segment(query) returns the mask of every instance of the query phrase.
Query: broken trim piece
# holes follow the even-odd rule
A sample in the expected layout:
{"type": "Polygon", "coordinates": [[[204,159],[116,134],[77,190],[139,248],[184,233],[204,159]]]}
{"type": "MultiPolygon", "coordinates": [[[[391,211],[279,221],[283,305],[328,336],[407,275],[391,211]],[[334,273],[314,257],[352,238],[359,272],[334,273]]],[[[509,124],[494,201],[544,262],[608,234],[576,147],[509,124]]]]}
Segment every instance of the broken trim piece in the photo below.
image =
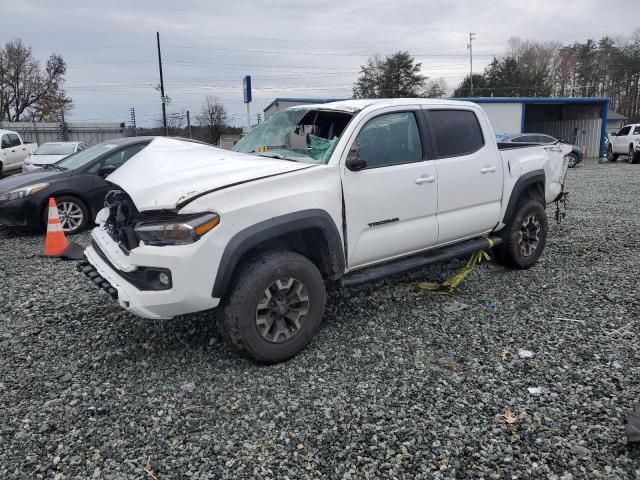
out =
{"type": "Polygon", "coordinates": [[[282,175],[292,173],[298,172],[309,168],[319,166],[314,164],[291,171],[286,171],[254,178],[233,183],[198,193],[182,201],[176,205],[176,209],[179,210],[183,208],[190,203],[199,198],[218,191],[228,188],[264,179],[282,175]]]}

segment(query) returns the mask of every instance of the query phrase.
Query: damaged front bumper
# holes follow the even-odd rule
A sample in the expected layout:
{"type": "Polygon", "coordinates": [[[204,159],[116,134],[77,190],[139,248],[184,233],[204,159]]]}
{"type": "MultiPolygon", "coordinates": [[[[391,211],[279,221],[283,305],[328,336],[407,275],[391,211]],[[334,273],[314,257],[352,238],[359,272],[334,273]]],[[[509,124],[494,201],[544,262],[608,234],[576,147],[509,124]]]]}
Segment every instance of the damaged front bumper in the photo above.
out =
{"type": "Polygon", "coordinates": [[[126,310],[140,317],[154,319],[167,319],[180,315],[215,308],[219,303],[219,299],[212,297],[211,293],[215,277],[212,272],[203,266],[198,252],[205,244],[198,244],[170,247],[141,246],[125,253],[103,228],[97,227],[92,232],[92,245],[85,250],[86,263],[81,264],[79,268],[93,283],[104,290],[126,310]],[[170,276],[170,285],[166,288],[160,289],[149,284],[149,272],[168,272],[170,276]]]}

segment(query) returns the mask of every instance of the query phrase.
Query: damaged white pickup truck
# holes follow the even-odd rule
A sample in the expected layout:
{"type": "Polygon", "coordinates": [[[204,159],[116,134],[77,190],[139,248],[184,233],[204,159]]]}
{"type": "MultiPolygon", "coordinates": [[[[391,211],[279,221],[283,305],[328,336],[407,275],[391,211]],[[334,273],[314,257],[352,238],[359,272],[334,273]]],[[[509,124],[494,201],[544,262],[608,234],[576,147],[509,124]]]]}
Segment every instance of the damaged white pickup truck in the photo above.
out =
{"type": "Polygon", "coordinates": [[[232,152],[203,145],[159,138],[107,179],[115,185],[108,195],[80,270],[115,298],[124,309],[145,318],[167,318],[221,306],[220,326],[228,345],[260,362],[279,362],[296,354],[310,342],[321,322],[325,306],[325,281],[337,281],[343,287],[358,285],[486,248],[491,238],[495,260],[512,268],[528,268],[538,260],[545,245],[548,223],[544,207],[561,195],[566,165],[564,146],[498,145],[484,111],[475,104],[445,100],[397,99],[389,100],[357,100],[290,108],[276,114],[258,126],[238,143],[232,152]]]}

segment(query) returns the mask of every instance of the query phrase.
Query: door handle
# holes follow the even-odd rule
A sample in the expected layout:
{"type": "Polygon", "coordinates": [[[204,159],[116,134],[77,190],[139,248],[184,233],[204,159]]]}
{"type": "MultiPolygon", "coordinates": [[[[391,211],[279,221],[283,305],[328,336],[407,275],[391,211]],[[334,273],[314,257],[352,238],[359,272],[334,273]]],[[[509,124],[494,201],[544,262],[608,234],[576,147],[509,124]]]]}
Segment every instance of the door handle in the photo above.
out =
{"type": "Polygon", "coordinates": [[[428,176],[424,175],[420,177],[416,179],[415,178],[415,183],[419,185],[422,184],[427,183],[431,183],[435,182],[436,179],[435,176],[430,175],[428,176]]]}
{"type": "Polygon", "coordinates": [[[479,171],[483,174],[488,173],[492,173],[496,171],[498,167],[494,166],[487,166],[483,168],[479,171]]]}

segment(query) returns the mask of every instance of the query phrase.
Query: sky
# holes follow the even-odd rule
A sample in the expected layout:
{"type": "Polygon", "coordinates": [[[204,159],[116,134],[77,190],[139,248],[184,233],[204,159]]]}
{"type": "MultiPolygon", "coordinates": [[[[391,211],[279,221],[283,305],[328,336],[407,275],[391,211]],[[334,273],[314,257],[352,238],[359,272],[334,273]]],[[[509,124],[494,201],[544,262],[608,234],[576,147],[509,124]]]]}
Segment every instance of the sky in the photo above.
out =
{"type": "Polygon", "coordinates": [[[181,114],[189,109],[193,124],[207,95],[215,97],[226,107],[231,125],[246,125],[246,108],[242,96],[242,76],[251,74],[253,83],[252,122],[275,97],[314,98],[349,98],[361,65],[374,53],[384,55],[407,49],[422,65],[423,74],[431,78],[444,78],[450,88],[454,88],[469,71],[468,32],[475,32],[473,70],[480,73],[493,57],[503,55],[509,38],[516,36],[526,39],[567,43],[629,33],[640,27],[640,1],[622,0],[610,5],[596,0],[553,1],[543,0],[425,0],[309,0],[287,1],[127,0],[80,1],[20,0],[4,10],[0,44],[20,37],[43,64],[51,53],[61,54],[67,64],[65,89],[75,104],[67,118],[71,121],[128,122],[130,109],[135,107],[137,126],[153,126],[162,118],[155,32],[160,32],[166,96],[171,97],[167,112],[181,114]],[[627,13],[616,16],[616,23],[607,21],[613,10],[627,13]]]}

